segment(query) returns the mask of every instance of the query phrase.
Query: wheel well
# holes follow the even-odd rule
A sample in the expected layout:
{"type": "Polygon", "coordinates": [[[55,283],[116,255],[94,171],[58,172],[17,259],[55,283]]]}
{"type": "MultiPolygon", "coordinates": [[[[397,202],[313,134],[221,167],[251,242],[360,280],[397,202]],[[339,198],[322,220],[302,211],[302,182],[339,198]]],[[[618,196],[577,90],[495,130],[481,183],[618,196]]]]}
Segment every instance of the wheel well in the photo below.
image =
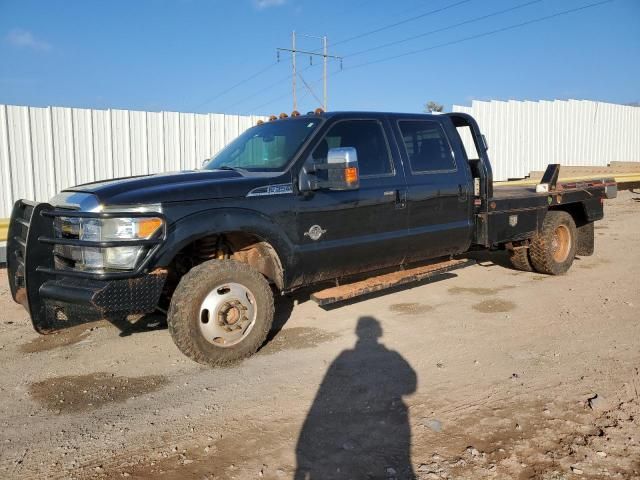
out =
{"type": "Polygon", "coordinates": [[[206,235],[187,245],[178,252],[171,263],[164,296],[170,298],[181,277],[194,267],[206,261],[217,259],[232,259],[249,265],[262,274],[280,290],[284,287],[284,278],[282,266],[278,255],[273,246],[259,236],[246,232],[236,231],[206,235]]]}
{"type": "Polygon", "coordinates": [[[571,215],[577,227],[583,226],[588,223],[586,214],[582,204],[578,203],[570,203],[572,204],[559,205],[553,206],[548,209],[551,211],[565,211],[571,215]]]}

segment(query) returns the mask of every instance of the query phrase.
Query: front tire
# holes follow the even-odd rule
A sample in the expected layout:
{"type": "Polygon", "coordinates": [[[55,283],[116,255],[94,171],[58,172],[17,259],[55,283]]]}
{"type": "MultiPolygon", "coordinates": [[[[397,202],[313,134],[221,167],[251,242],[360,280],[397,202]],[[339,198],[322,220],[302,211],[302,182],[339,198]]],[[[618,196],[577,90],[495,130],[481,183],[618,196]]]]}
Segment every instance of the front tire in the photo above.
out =
{"type": "Polygon", "coordinates": [[[536,271],[547,274],[558,275],[565,273],[571,266],[576,255],[577,241],[576,225],[571,215],[563,211],[549,211],[546,215],[540,233],[533,238],[529,250],[529,254],[531,262],[536,271]]]}
{"type": "Polygon", "coordinates": [[[258,272],[246,264],[231,260],[211,260],[195,267],[182,277],[173,295],[168,313],[168,327],[174,342],[181,352],[196,362],[212,366],[224,365],[236,362],[255,353],[264,342],[273,322],[274,302],[271,288],[267,280],[258,272]]]}

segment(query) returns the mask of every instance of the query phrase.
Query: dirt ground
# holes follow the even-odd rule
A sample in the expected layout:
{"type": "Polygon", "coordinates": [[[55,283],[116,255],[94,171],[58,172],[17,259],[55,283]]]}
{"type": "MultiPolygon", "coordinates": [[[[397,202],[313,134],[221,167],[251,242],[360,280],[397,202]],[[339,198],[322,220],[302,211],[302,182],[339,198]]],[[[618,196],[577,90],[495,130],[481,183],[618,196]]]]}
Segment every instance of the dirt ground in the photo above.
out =
{"type": "Polygon", "coordinates": [[[450,273],[444,278],[325,311],[308,300],[309,291],[278,300],[278,330],[256,356],[230,368],[209,369],[193,363],[177,351],[160,317],[144,317],[123,332],[106,322],[87,324],[56,335],[40,336],[32,330],[25,312],[11,301],[4,270],[0,270],[0,478],[164,478],[168,479],[407,478],[516,478],[521,479],[640,478],[640,194],[625,192],[606,205],[606,219],[596,225],[596,255],[577,259],[567,275],[556,277],[514,271],[506,266],[504,255],[478,255],[476,265],[450,273]]]}

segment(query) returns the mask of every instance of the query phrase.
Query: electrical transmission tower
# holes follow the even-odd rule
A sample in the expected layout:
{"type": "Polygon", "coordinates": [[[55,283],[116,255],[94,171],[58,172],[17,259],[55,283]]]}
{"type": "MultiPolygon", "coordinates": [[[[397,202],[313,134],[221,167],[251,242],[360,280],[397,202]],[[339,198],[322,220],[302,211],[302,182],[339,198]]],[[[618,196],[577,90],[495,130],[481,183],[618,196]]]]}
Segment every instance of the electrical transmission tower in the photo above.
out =
{"type": "MultiPolygon", "coordinates": [[[[309,56],[311,63],[314,56],[318,56],[323,58],[323,110],[327,110],[328,97],[327,90],[327,65],[328,59],[336,59],[340,60],[342,68],[342,57],[328,54],[328,41],[326,36],[321,37],[303,34],[297,34],[309,38],[320,39],[322,42],[322,52],[301,50],[296,48],[296,32],[292,31],[292,48],[277,48],[277,57],[279,62],[281,51],[291,52],[292,58],[292,88],[293,110],[297,110],[297,102],[296,81],[299,74],[297,70],[296,57],[297,52],[309,56]]],[[[301,77],[306,87],[310,89],[310,87],[301,77]]]]}

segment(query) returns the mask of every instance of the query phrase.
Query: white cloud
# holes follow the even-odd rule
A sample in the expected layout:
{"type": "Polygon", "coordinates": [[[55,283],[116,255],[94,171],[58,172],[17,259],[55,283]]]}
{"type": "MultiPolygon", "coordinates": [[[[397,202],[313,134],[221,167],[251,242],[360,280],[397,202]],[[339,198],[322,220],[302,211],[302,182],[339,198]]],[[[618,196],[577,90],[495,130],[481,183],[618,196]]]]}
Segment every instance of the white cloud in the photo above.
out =
{"type": "Polygon", "coordinates": [[[13,29],[7,34],[6,39],[8,43],[14,46],[19,47],[29,48],[40,51],[48,51],[52,49],[52,46],[47,42],[37,39],[31,32],[20,29],[13,29]]]}
{"type": "Polygon", "coordinates": [[[261,10],[273,7],[276,7],[284,5],[287,1],[288,0],[253,0],[256,8],[261,10]]]}

